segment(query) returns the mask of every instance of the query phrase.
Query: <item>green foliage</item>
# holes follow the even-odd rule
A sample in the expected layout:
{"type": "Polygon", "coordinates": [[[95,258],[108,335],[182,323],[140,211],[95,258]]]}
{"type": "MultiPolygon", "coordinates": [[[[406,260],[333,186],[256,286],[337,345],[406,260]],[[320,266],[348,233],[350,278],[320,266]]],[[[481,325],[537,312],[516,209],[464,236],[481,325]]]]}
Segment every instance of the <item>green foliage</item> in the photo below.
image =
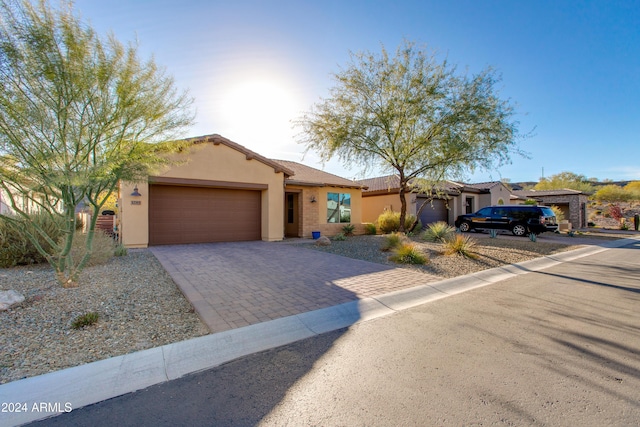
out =
{"type": "Polygon", "coordinates": [[[81,329],[85,327],[93,325],[98,322],[100,315],[96,312],[89,312],[84,314],[77,317],[73,320],[71,325],[73,329],[81,329]]]}
{"type": "Polygon", "coordinates": [[[35,231],[25,233],[38,251],[52,265],[62,286],[76,286],[78,277],[91,252],[92,240],[88,238],[85,255],[73,258],[68,256],[75,234],[74,211],[81,202],[87,201],[94,215],[111,199],[119,180],[131,181],[142,180],[160,166],[169,162],[168,157],[159,155],[180,148],[180,144],[163,143],[193,123],[192,100],[188,95],[177,91],[173,79],[152,61],[140,61],[136,44],[123,45],[112,36],[102,38],[73,13],[73,3],[64,1],[55,9],[46,1],[17,0],[3,3],[0,10],[0,188],[7,194],[12,208],[21,219],[8,218],[18,226],[26,226],[30,211],[39,210],[61,218],[64,224],[62,239],[34,226],[35,231]],[[46,248],[38,242],[41,237],[47,242],[46,248]]]}
{"type": "Polygon", "coordinates": [[[345,234],[341,232],[342,233],[339,233],[334,236],[333,236],[332,240],[337,241],[343,241],[347,239],[346,235],[345,234]]]}
{"type": "Polygon", "coordinates": [[[128,255],[128,251],[127,247],[122,244],[118,244],[115,248],[114,252],[114,256],[118,257],[122,256],[126,256],[128,255]]]}
{"type": "Polygon", "coordinates": [[[383,244],[381,248],[382,251],[389,251],[394,249],[401,245],[402,243],[406,242],[406,237],[401,234],[397,233],[393,233],[384,236],[383,240],[383,244]]]}
{"type": "Polygon", "coordinates": [[[538,202],[536,200],[532,199],[528,199],[523,203],[526,205],[533,205],[533,206],[537,205],[538,202]]]}
{"type": "Polygon", "coordinates": [[[394,249],[394,253],[388,258],[397,263],[408,264],[416,264],[421,265],[425,264],[429,259],[417,248],[415,244],[409,243],[403,243],[394,249]]]}
{"type": "Polygon", "coordinates": [[[635,181],[628,183],[624,188],[625,191],[631,194],[630,199],[630,200],[639,201],[640,199],[640,181],[635,181]]]}
{"type": "Polygon", "coordinates": [[[50,237],[56,240],[60,239],[63,234],[65,226],[64,222],[57,216],[52,216],[45,213],[38,213],[36,214],[29,214],[26,221],[21,221],[17,218],[8,219],[0,217],[0,267],[5,268],[17,265],[25,265],[46,262],[45,258],[38,250],[28,235],[30,232],[34,237],[35,241],[46,250],[49,250],[51,245],[44,236],[50,237]],[[45,235],[38,234],[36,230],[41,229],[45,235]]]}
{"type": "Polygon", "coordinates": [[[583,175],[579,175],[571,172],[561,172],[561,173],[553,175],[548,178],[541,178],[539,182],[534,187],[535,190],[555,190],[570,189],[582,192],[591,195],[594,191],[594,187],[590,181],[583,175]]]}
{"type": "Polygon", "coordinates": [[[620,230],[629,230],[629,224],[627,222],[623,221],[621,221],[620,230]]]}
{"type": "Polygon", "coordinates": [[[477,243],[474,239],[469,236],[465,236],[460,234],[456,234],[455,236],[445,242],[445,249],[444,251],[445,255],[460,255],[465,257],[474,259],[477,258],[477,254],[475,252],[475,248],[477,243]]]}
{"type": "Polygon", "coordinates": [[[556,217],[556,221],[559,222],[564,220],[565,219],[563,210],[560,207],[553,205],[550,207],[554,213],[556,217]]]}
{"type": "MultiPolygon", "coordinates": [[[[377,218],[377,228],[383,233],[389,233],[396,232],[400,230],[400,212],[389,211],[385,211],[377,218]]],[[[405,225],[404,230],[409,229],[411,225],[416,219],[415,215],[408,214],[405,218],[405,225]]]]}
{"type": "Polygon", "coordinates": [[[537,242],[537,234],[533,233],[529,233],[529,239],[533,242],[537,242]]]}
{"type": "MultiPolygon", "coordinates": [[[[433,54],[407,40],[396,49],[395,56],[383,47],[380,53],[363,52],[351,54],[349,63],[334,75],[334,86],[329,89],[329,96],[316,104],[294,123],[301,129],[299,141],[326,161],[338,156],[347,166],[358,165],[365,171],[372,168],[392,170],[397,173],[401,215],[404,219],[407,205],[406,193],[417,190],[427,193],[446,177],[462,176],[466,171],[480,168],[488,169],[509,161],[511,153],[515,151],[518,132],[514,108],[509,101],[500,99],[498,91],[499,77],[493,69],[488,68],[475,75],[460,73],[445,60],[441,61],[433,54]],[[417,189],[413,187],[419,178],[421,183],[417,189]]],[[[399,230],[406,231],[404,222],[399,230]]]]}
{"type": "Polygon", "coordinates": [[[451,226],[445,222],[441,221],[429,225],[427,229],[423,232],[422,239],[433,242],[443,242],[452,236],[455,232],[455,227],[451,226]]]}
{"type": "Polygon", "coordinates": [[[342,233],[346,236],[352,236],[355,229],[355,225],[349,224],[342,226],[342,233]]]}
{"type": "Polygon", "coordinates": [[[624,187],[624,188],[617,185],[608,185],[600,187],[593,196],[595,200],[602,202],[626,202],[634,199],[635,195],[634,192],[626,189],[628,186],[624,187]]]}
{"type": "Polygon", "coordinates": [[[496,229],[491,229],[490,228],[489,233],[490,238],[497,238],[497,236],[498,234],[496,229]]]}
{"type": "Polygon", "coordinates": [[[375,235],[377,232],[377,228],[375,224],[369,223],[365,223],[364,226],[364,231],[366,235],[375,235]]]}

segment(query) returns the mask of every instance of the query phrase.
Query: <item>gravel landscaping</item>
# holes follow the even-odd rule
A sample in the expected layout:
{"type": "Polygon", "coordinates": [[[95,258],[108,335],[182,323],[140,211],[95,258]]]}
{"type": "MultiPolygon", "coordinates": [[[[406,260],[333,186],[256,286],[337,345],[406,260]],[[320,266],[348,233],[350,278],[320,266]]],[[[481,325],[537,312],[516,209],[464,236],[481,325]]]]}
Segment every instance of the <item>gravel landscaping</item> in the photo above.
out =
{"type": "MultiPolygon", "coordinates": [[[[86,268],[78,288],[66,289],[57,284],[52,271],[48,265],[27,266],[0,270],[0,290],[16,290],[26,297],[24,302],[0,313],[0,384],[65,368],[208,334],[207,329],[171,279],[149,250],[130,250],[127,256],[114,258],[104,265],[86,268]],[[77,317],[92,312],[98,313],[99,318],[96,324],[75,330],[71,325],[77,317]]],[[[495,239],[489,239],[488,235],[470,233],[478,242],[476,259],[442,255],[442,245],[414,239],[419,248],[429,256],[430,262],[424,266],[407,266],[446,278],[534,258],[544,255],[573,248],[572,244],[587,243],[581,239],[541,237],[535,243],[526,238],[501,235],[495,239]]],[[[383,236],[358,236],[342,241],[333,241],[329,247],[317,247],[309,240],[302,240],[306,247],[379,263],[397,265],[388,260],[389,253],[380,252],[383,236]]]]}

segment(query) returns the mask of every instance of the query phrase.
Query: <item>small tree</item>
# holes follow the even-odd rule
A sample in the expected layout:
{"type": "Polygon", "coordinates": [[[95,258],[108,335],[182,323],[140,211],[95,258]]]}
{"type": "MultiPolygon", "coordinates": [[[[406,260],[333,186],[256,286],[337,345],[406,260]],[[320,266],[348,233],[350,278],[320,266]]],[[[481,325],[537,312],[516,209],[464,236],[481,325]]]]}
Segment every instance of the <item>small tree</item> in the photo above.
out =
{"type": "Polygon", "coordinates": [[[557,174],[553,175],[548,178],[541,178],[539,182],[534,186],[534,190],[555,190],[570,189],[582,192],[586,194],[592,194],[594,191],[594,187],[584,175],[579,175],[572,172],[562,172],[557,174]]]}
{"type": "Polygon", "coordinates": [[[0,172],[1,186],[17,216],[3,215],[4,219],[18,224],[28,221],[31,209],[65,219],[62,240],[53,239],[42,227],[26,234],[54,269],[62,286],[76,286],[79,274],[90,258],[97,215],[113,192],[119,180],[145,180],[151,169],[165,161],[158,154],[176,146],[152,143],[173,138],[179,130],[192,123],[194,115],[188,110],[193,101],[184,93],[177,93],[172,80],[152,61],[142,62],[138,59],[136,46],[124,46],[112,36],[102,39],[74,16],[71,3],[61,3],[58,9],[51,8],[46,0],[40,0],[34,5],[27,0],[2,2],[0,12],[0,172]],[[86,242],[86,251],[80,259],[74,259],[71,254],[75,225],[75,209],[81,201],[88,201],[93,213],[86,242]],[[39,237],[45,240],[50,250],[41,245],[39,237]]]}
{"type": "MultiPolygon", "coordinates": [[[[400,217],[401,232],[405,230],[404,222],[407,212],[406,193],[414,191],[436,196],[444,193],[437,184],[447,177],[458,177],[477,168],[487,168],[507,162],[515,144],[518,124],[512,120],[513,106],[497,97],[496,85],[499,81],[493,69],[487,69],[474,76],[458,75],[455,68],[416,48],[413,43],[405,42],[392,57],[383,47],[381,54],[363,53],[351,54],[351,61],[346,68],[333,75],[335,82],[329,97],[314,105],[312,109],[295,122],[302,130],[299,142],[305,144],[307,149],[316,151],[325,162],[337,155],[347,167],[356,164],[366,170],[374,166],[399,177],[400,217]]],[[[427,198],[421,209],[431,201],[427,198]]]]}
{"type": "Polygon", "coordinates": [[[593,198],[600,202],[625,202],[631,200],[633,197],[633,193],[624,189],[620,186],[611,184],[612,185],[606,185],[601,187],[594,193],[593,198]]]}

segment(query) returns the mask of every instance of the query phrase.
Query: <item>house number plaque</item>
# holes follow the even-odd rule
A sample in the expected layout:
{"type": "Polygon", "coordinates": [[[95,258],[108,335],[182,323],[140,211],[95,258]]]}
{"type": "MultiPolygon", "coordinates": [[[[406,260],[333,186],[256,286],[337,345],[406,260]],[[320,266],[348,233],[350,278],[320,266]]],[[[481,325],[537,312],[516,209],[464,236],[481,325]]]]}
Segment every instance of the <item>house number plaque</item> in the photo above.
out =
{"type": "Polygon", "coordinates": [[[137,201],[133,200],[135,201],[131,201],[131,205],[141,205],[141,201],[137,201]]]}

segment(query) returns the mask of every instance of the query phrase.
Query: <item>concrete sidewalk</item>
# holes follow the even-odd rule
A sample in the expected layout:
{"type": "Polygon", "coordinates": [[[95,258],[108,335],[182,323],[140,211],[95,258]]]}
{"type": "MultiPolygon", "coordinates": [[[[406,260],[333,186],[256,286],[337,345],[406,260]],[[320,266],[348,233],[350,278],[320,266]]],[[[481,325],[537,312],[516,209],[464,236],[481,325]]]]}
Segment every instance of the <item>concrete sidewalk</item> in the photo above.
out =
{"type": "Polygon", "coordinates": [[[415,306],[497,282],[516,275],[545,269],[555,265],[614,248],[638,242],[638,238],[613,241],[599,246],[591,246],[555,255],[446,280],[426,284],[347,302],[329,307],[288,316],[139,352],[133,353],[6,384],[0,386],[0,402],[24,404],[24,411],[0,412],[0,426],[13,426],[48,417],[64,411],[74,409],[174,379],[190,373],[215,367],[234,359],[256,352],[261,351],[386,315],[415,306]]]}

